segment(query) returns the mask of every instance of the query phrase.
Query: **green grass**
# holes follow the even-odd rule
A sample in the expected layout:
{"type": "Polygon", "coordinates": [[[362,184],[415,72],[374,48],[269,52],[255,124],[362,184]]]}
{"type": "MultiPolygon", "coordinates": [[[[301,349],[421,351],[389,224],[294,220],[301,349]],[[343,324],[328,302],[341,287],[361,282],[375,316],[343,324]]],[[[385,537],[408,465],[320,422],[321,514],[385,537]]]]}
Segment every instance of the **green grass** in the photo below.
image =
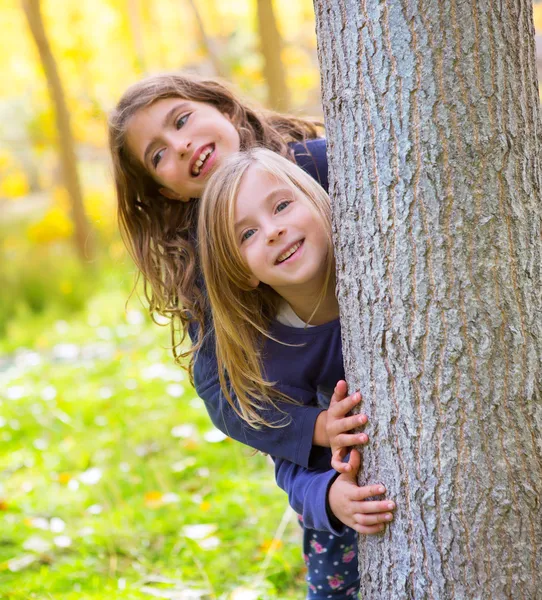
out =
{"type": "Polygon", "coordinates": [[[268,459],[229,439],[217,437],[202,402],[195,395],[183,371],[175,366],[168,348],[168,331],[151,323],[134,301],[125,315],[126,289],[112,286],[92,298],[85,309],[66,320],[47,319],[46,310],[37,322],[24,315],[9,324],[10,340],[0,340],[0,447],[0,598],[14,600],[33,598],[67,600],[76,599],[197,598],[243,600],[304,598],[304,586],[300,531],[287,508],[286,495],[276,487],[268,459]],[[14,348],[13,339],[25,340],[26,349],[14,348]],[[278,529],[280,540],[273,542],[278,529]]]}

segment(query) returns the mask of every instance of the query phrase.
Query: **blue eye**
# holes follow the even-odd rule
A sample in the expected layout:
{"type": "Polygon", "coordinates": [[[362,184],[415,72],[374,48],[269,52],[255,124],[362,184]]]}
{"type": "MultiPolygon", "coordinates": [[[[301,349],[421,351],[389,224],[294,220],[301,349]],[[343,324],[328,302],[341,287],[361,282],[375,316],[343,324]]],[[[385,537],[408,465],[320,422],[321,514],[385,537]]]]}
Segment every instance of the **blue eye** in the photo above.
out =
{"type": "Polygon", "coordinates": [[[245,231],[242,236],[241,238],[241,242],[243,242],[250,238],[255,233],[255,229],[250,229],[246,231],[245,231]]]}
{"type": "Polygon", "coordinates": [[[160,150],[153,155],[152,160],[152,164],[154,168],[156,168],[160,161],[162,157],[164,150],[160,150]]]}
{"type": "Polygon", "coordinates": [[[188,119],[190,115],[191,114],[186,114],[177,119],[176,123],[175,121],[175,126],[177,130],[181,129],[184,126],[188,119]]]}
{"type": "Polygon", "coordinates": [[[280,212],[284,210],[284,209],[292,202],[288,200],[284,200],[279,203],[276,208],[276,212],[280,212]]]}

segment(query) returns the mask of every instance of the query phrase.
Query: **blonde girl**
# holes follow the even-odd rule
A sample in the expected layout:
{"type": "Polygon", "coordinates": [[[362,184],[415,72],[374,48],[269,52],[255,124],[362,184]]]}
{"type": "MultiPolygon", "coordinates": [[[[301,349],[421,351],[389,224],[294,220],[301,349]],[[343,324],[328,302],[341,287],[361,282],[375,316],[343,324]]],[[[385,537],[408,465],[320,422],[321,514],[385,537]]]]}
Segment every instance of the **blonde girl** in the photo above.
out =
{"type": "MultiPolygon", "coordinates": [[[[309,406],[317,404],[319,392],[333,389],[336,383],[344,378],[338,305],[336,300],[329,200],[324,190],[303,170],[277,154],[264,149],[252,149],[227,158],[209,181],[201,201],[198,232],[201,260],[212,312],[221,387],[224,395],[247,421],[254,425],[267,426],[266,409],[280,400],[291,399],[309,406]]],[[[366,534],[378,533],[391,518],[394,504],[388,501],[360,502],[371,496],[385,492],[381,486],[357,486],[355,480],[359,457],[355,458],[355,470],[339,476],[330,468],[331,452],[321,451],[316,470],[307,470],[280,458],[275,459],[277,483],[288,493],[292,507],[302,515],[306,529],[326,530],[351,540],[355,531],[366,534]]],[[[309,566],[318,560],[319,568],[309,569],[309,598],[342,598],[356,594],[359,584],[354,556],[348,550],[346,561],[343,550],[349,543],[326,548],[326,561],[318,557],[318,545],[305,537],[306,556],[309,566]]],[[[296,446],[300,434],[284,440],[283,445],[296,446]]]]}

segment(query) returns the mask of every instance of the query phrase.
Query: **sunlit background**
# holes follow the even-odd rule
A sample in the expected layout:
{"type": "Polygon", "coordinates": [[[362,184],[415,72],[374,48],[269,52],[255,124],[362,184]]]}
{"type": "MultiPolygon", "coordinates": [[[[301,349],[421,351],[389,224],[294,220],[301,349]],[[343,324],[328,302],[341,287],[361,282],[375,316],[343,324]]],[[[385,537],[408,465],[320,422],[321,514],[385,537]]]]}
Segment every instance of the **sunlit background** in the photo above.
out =
{"type": "MultiPolygon", "coordinates": [[[[66,191],[59,160],[58,133],[50,89],[21,1],[0,0],[0,340],[0,598],[147,598],[248,600],[302,598],[304,588],[299,529],[282,493],[276,487],[267,458],[256,456],[213,428],[183,371],[172,362],[167,329],[151,323],[137,290],[130,296],[136,274],[117,232],[114,195],[106,145],[106,115],[127,86],[148,73],[182,70],[228,79],[238,92],[258,103],[295,114],[321,115],[313,8],[310,0],[77,0],[41,0],[45,33],[59,74],[61,92],[68,109],[82,200],[88,226],[84,245],[75,243],[71,208],[77,200],[66,191]]],[[[535,4],[535,26],[542,33],[542,5],[535,4]]],[[[24,3],[31,9],[41,6],[35,0],[24,3]]]]}

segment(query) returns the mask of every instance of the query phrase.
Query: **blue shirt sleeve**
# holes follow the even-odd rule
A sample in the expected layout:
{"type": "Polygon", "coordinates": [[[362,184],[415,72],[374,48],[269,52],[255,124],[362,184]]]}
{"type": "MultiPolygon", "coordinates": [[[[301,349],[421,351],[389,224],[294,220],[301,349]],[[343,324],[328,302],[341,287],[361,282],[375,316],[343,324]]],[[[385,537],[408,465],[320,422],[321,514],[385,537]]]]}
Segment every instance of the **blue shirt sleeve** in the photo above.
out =
{"type": "MultiPolygon", "coordinates": [[[[277,402],[277,408],[270,407],[261,414],[270,423],[283,424],[279,427],[263,427],[256,429],[247,424],[234,410],[221,392],[213,335],[207,335],[196,357],[194,368],[194,383],[198,396],[203,399],[208,413],[215,427],[233,439],[265,453],[273,455],[305,467],[310,467],[313,450],[312,441],[316,419],[323,409],[319,407],[302,405],[285,402],[277,402]]],[[[294,391],[292,398],[298,400],[294,391]]]]}
{"type": "Polygon", "coordinates": [[[290,505],[296,513],[302,516],[305,528],[329,532],[337,537],[345,534],[346,526],[332,515],[328,507],[328,495],[329,489],[339,474],[334,469],[322,470],[309,470],[273,456],[275,464],[275,477],[277,483],[288,495],[290,505]]]}

